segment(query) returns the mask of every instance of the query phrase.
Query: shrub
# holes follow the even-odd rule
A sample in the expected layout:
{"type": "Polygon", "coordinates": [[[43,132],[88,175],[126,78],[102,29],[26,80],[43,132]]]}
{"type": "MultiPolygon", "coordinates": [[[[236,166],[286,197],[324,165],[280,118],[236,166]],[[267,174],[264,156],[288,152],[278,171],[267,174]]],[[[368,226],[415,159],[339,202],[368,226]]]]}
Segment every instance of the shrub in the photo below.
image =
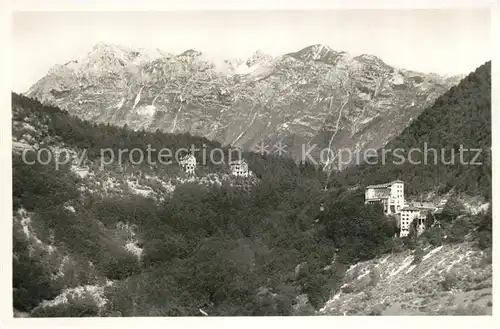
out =
{"type": "Polygon", "coordinates": [[[478,244],[479,248],[484,249],[488,249],[492,247],[492,210],[490,205],[487,212],[476,217],[477,235],[478,244]]]}
{"type": "Polygon", "coordinates": [[[136,257],[131,254],[126,254],[124,253],[117,256],[110,255],[99,264],[98,263],[98,268],[102,274],[111,280],[121,280],[127,277],[137,273],[140,271],[140,267],[136,257]]]}
{"type": "Polygon", "coordinates": [[[394,253],[399,253],[404,251],[405,249],[405,245],[404,240],[398,237],[394,237],[391,241],[391,252],[394,253]]]}
{"type": "Polygon", "coordinates": [[[478,247],[481,249],[487,249],[492,248],[492,235],[491,231],[482,231],[478,233],[478,247]]]}
{"type": "Polygon", "coordinates": [[[490,252],[488,252],[484,254],[480,261],[480,262],[479,266],[482,267],[482,268],[487,266],[488,265],[492,264],[492,253],[490,252]]]}
{"type": "Polygon", "coordinates": [[[375,286],[377,285],[380,280],[380,275],[381,277],[380,271],[379,269],[374,267],[374,268],[371,269],[370,274],[370,283],[369,285],[374,287],[375,286]]]}
{"type": "Polygon", "coordinates": [[[456,219],[460,215],[465,213],[465,209],[463,205],[459,200],[455,198],[451,198],[446,204],[442,212],[439,216],[439,219],[444,221],[446,222],[450,222],[456,219]]]}
{"type": "Polygon", "coordinates": [[[464,237],[470,232],[471,228],[468,220],[464,217],[459,217],[453,221],[447,240],[455,243],[464,241],[464,237]]]}
{"type": "Polygon", "coordinates": [[[427,242],[436,247],[442,245],[444,238],[444,231],[440,227],[434,226],[435,227],[431,227],[422,233],[421,238],[424,242],[427,242]]]}
{"type": "Polygon", "coordinates": [[[373,316],[377,316],[382,315],[383,312],[385,307],[384,306],[383,304],[377,304],[370,310],[369,315],[373,316]]]}
{"type": "Polygon", "coordinates": [[[414,264],[415,265],[420,263],[425,253],[421,247],[422,246],[417,246],[413,253],[414,259],[413,258],[412,264],[414,264]]]}
{"type": "Polygon", "coordinates": [[[298,316],[303,316],[314,315],[315,310],[314,309],[309,302],[308,297],[305,293],[301,295],[297,296],[295,300],[294,311],[292,314],[298,316]]]}
{"type": "Polygon", "coordinates": [[[441,285],[444,291],[450,291],[455,285],[457,281],[457,280],[456,276],[450,273],[446,273],[443,281],[440,282],[441,285]]]}
{"type": "MultiPolygon", "coordinates": [[[[60,293],[60,289],[55,286],[47,269],[42,264],[40,261],[32,258],[28,255],[27,248],[25,251],[20,253],[16,253],[13,262],[13,300],[14,308],[24,312],[29,311],[45,299],[49,300],[54,298],[60,293]]],[[[16,243],[16,239],[14,239],[14,244],[16,249],[20,247],[16,243]]]]}

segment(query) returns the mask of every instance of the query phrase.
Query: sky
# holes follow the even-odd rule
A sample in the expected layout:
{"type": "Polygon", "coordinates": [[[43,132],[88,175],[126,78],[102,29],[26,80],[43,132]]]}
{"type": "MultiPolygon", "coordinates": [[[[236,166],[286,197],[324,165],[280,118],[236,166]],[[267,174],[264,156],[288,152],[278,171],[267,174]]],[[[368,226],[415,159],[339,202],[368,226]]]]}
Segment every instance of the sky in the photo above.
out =
{"type": "Polygon", "coordinates": [[[107,11],[97,12],[81,11],[68,12],[54,11],[32,12],[14,12],[12,26],[12,65],[13,87],[14,92],[24,92],[39,79],[43,77],[51,67],[85,55],[97,42],[107,42],[135,48],[158,48],[166,52],[180,53],[188,49],[196,49],[215,59],[226,58],[248,58],[257,50],[276,56],[297,50],[313,44],[325,44],[336,50],[346,51],[354,55],[373,54],[392,66],[428,73],[432,72],[445,75],[466,74],[492,58],[492,49],[490,39],[490,14],[488,9],[464,9],[392,10],[249,11],[217,11],[119,12],[107,11]]]}

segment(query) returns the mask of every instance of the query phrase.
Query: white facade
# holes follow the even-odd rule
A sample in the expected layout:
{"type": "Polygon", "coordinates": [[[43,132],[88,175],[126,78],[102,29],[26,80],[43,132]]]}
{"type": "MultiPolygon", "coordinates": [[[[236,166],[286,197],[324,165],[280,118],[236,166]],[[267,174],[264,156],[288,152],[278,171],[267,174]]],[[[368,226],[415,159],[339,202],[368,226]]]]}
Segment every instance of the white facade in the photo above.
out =
{"type": "Polygon", "coordinates": [[[234,161],[230,163],[231,173],[234,176],[243,177],[247,177],[251,174],[248,169],[248,165],[246,161],[243,159],[235,161],[234,161]]]}
{"type": "Polygon", "coordinates": [[[425,220],[427,215],[428,209],[423,208],[411,207],[406,207],[401,209],[400,216],[400,236],[403,237],[408,236],[413,221],[417,221],[416,225],[417,229],[417,235],[422,234],[425,229],[425,220]]]}
{"type": "Polygon", "coordinates": [[[195,155],[188,155],[179,160],[179,164],[183,169],[186,173],[191,174],[195,174],[196,164],[197,164],[196,159],[194,156],[195,155]]]}
{"type": "Polygon", "coordinates": [[[420,216],[420,210],[416,208],[412,207],[406,207],[401,210],[400,215],[400,237],[405,237],[409,235],[411,225],[414,220],[420,216]]]}
{"type": "Polygon", "coordinates": [[[404,190],[404,181],[397,180],[392,182],[384,184],[374,185],[367,186],[365,190],[365,204],[372,203],[382,203],[384,210],[384,214],[391,215],[398,214],[405,205],[404,190]]]}

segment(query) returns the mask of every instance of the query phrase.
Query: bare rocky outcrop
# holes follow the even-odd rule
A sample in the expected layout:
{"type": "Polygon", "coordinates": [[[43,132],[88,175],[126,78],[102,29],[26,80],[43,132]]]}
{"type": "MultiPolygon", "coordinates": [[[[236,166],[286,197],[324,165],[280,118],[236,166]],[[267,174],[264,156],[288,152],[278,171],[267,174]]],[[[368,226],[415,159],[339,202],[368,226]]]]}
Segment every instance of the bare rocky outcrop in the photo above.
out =
{"type": "Polygon", "coordinates": [[[492,264],[487,252],[477,249],[474,243],[469,241],[457,244],[449,244],[436,247],[428,247],[424,249],[424,254],[419,262],[414,262],[414,256],[412,251],[386,255],[379,258],[353,265],[347,270],[342,287],[317,313],[324,315],[422,315],[455,314],[468,315],[491,314],[492,286],[492,264]]]}

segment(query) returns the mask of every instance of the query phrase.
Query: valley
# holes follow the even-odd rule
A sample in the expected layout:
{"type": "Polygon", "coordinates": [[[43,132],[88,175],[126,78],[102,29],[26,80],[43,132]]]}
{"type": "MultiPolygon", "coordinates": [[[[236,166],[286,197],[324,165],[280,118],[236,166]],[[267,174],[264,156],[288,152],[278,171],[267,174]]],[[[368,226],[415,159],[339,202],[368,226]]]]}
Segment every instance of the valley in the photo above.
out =
{"type": "Polygon", "coordinates": [[[215,75],[213,67],[199,67],[201,54],[193,50],[177,56],[161,54],[155,61],[130,51],[99,44],[87,58],[55,68],[24,95],[12,94],[13,232],[13,289],[15,314],[20,317],[143,316],[353,315],[492,314],[492,256],[491,159],[485,151],[482,166],[437,164],[433,166],[360,164],[336,171],[291,157],[254,152],[253,147],[262,139],[296,141],[288,144],[291,149],[306,140],[332,147],[400,147],[406,150],[427,141],[431,147],[472,147],[491,149],[491,62],[486,63],[459,81],[394,69],[372,56],[351,57],[318,45],[275,59],[259,54],[245,67],[236,66],[233,70],[244,74],[215,75]],[[384,215],[382,204],[365,204],[365,186],[403,179],[408,200],[434,201],[448,194],[450,199],[432,225],[419,235],[410,230],[409,236],[399,236],[398,222],[384,215]],[[188,149],[190,145],[220,152],[224,159],[235,145],[241,147],[243,162],[205,162],[199,153],[168,165],[145,163],[129,157],[117,164],[101,155],[126,150],[152,151],[157,158],[160,149],[188,149]],[[334,86],[316,82],[331,68],[334,86]],[[56,165],[51,160],[70,157],[56,165]],[[294,77],[302,79],[287,87],[294,77]]]}

